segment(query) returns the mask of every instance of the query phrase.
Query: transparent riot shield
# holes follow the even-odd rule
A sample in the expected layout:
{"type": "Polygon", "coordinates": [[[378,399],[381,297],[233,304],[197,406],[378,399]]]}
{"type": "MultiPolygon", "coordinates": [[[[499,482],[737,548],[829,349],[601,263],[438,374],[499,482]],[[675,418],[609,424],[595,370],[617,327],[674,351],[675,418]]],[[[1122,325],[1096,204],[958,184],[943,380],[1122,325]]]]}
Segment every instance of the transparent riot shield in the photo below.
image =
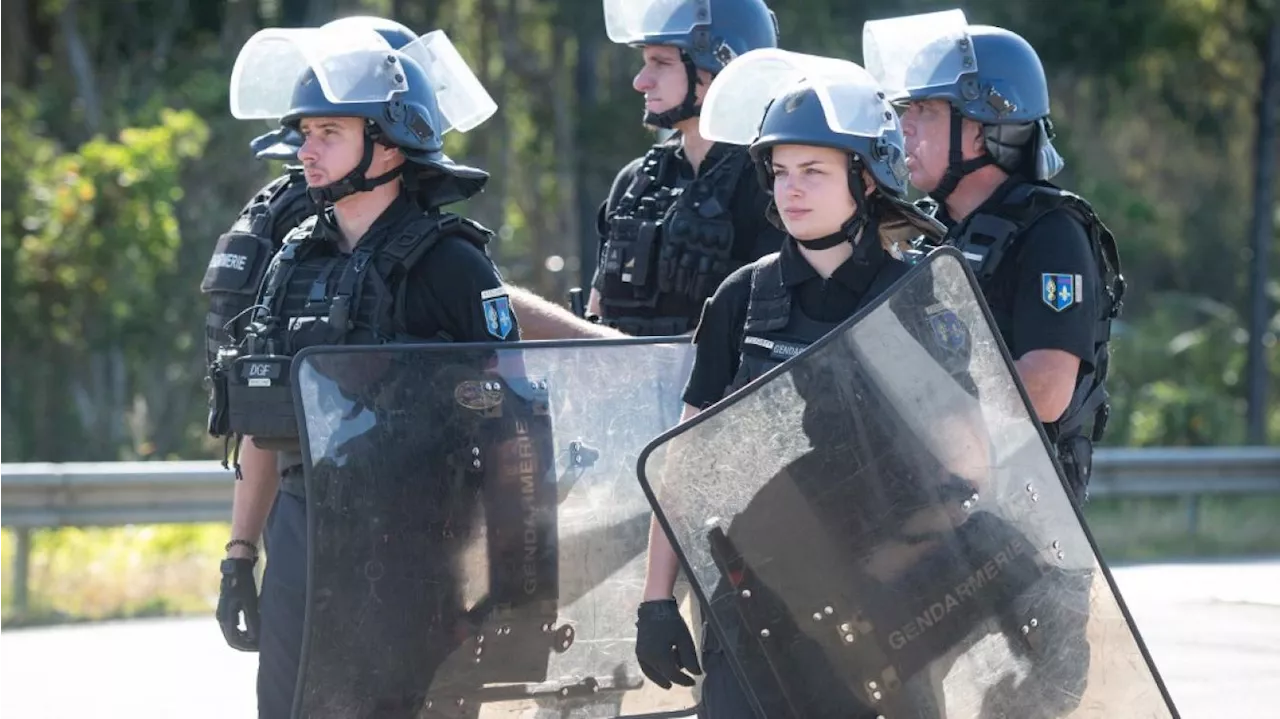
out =
{"type": "Polygon", "coordinates": [[[638,465],[643,485],[699,596],[750,702],[761,717],[959,719],[1176,716],[1174,708],[1066,489],[1045,438],[1011,372],[1011,364],[959,253],[941,249],[911,271],[881,300],[793,359],[647,446],[638,465]]]}
{"type": "Polygon", "coordinates": [[[651,511],[633,471],[645,443],[678,421],[692,347],[685,341],[648,339],[567,343],[334,347],[303,352],[294,360],[295,390],[307,477],[308,543],[308,602],[303,656],[294,712],[302,718],[687,716],[696,704],[691,689],[663,690],[645,681],[634,656],[635,612],[641,596],[651,511]]]}

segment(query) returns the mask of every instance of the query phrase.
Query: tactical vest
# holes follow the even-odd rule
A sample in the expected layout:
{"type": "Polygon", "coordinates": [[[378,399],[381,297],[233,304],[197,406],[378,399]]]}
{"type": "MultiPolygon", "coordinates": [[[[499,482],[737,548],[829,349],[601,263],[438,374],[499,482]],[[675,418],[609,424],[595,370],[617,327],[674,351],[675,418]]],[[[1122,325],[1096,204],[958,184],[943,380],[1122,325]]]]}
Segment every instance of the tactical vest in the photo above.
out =
{"type": "MultiPolygon", "coordinates": [[[[815,320],[804,313],[797,302],[793,302],[791,292],[784,282],[779,254],[774,253],[759,260],[752,267],[749,297],[738,369],[733,381],[726,390],[727,395],[743,387],[785,361],[797,355],[847,319],[830,322],[815,320]]],[[[878,296],[907,271],[906,265],[886,259],[859,302],[856,311],[878,296]]]]}
{"type": "Polygon", "coordinates": [[[311,218],[291,233],[269,267],[255,317],[241,346],[223,347],[215,364],[215,394],[221,384],[224,421],[213,432],[216,436],[251,435],[263,449],[295,449],[298,434],[293,411],[289,378],[291,357],[308,346],[336,344],[369,344],[446,341],[451,337],[421,338],[410,335],[405,316],[406,275],[442,238],[459,236],[484,251],[491,233],[478,224],[454,214],[423,214],[393,230],[359,243],[350,255],[340,253],[332,242],[316,236],[317,217],[311,218]]]}
{"type": "Polygon", "coordinates": [[[602,258],[601,321],[631,335],[642,336],[676,335],[689,331],[696,324],[704,302],[727,276],[742,263],[733,260],[734,227],[730,206],[740,176],[751,164],[745,148],[730,149],[685,187],[678,187],[678,146],[668,144],[653,147],[645,156],[639,169],[609,218],[599,218],[606,239],[602,258]]]}
{"type": "Polygon", "coordinates": [[[990,297],[992,279],[1001,262],[1011,255],[1016,255],[1015,243],[1027,229],[1049,212],[1065,208],[1084,225],[1100,276],[1102,292],[1095,336],[1095,353],[1092,371],[1079,377],[1071,403],[1061,420],[1046,426],[1052,439],[1065,439],[1082,433],[1086,424],[1092,421],[1091,438],[1096,443],[1103,435],[1110,412],[1109,399],[1105,386],[1109,365],[1109,343],[1112,322],[1121,312],[1125,285],[1114,236],[1098,217],[1090,205],[1077,195],[1048,184],[1024,183],[1012,190],[998,207],[968,219],[962,234],[947,240],[964,254],[984,291],[990,297]]]}
{"type": "Polygon", "coordinates": [[[206,340],[207,360],[211,366],[219,348],[242,339],[250,318],[249,309],[258,293],[265,271],[273,256],[282,246],[285,236],[307,217],[315,213],[316,208],[307,195],[305,182],[300,168],[290,166],[286,173],[262,188],[242,210],[234,225],[219,238],[201,284],[201,291],[209,297],[209,309],[206,320],[206,340]]]}

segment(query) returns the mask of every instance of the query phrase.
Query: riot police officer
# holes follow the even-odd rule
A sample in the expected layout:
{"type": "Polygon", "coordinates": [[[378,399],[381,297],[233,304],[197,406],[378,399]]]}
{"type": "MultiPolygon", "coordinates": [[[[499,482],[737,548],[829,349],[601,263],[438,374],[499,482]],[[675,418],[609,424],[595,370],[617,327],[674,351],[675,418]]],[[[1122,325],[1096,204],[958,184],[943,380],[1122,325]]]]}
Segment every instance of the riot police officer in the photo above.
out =
{"type": "Polygon", "coordinates": [[[288,235],[266,272],[246,331],[220,350],[214,370],[216,432],[246,439],[233,506],[232,532],[217,615],[229,642],[237,648],[260,651],[258,689],[260,717],[288,717],[293,701],[301,646],[306,583],[306,525],[302,465],[287,378],[290,356],[313,344],[443,341],[515,341],[520,332],[499,274],[485,251],[490,232],[470,220],[442,211],[443,206],[480,192],[488,176],[483,171],[456,163],[443,153],[442,135],[451,129],[469,130],[497,109],[446,38],[438,30],[396,49],[373,29],[329,28],[260,30],[242,49],[232,75],[231,112],[240,119],[276,118],[304,140],[298,152],[308,196],[321,210],[288,235]],[[259,621],[252,571],[268,509],[266,545],[270,555],[263,581],[259,621]]]}
{"type": "Polygon", "coordinates": [[[863,31],[866,66],[906,109],[902,119],[911,183],[938,203],[937,216],[949,229],[945,242],[960,249],[970,261],[1030,400],[1057,452],[1077,500],[1085,500],[1094,443],[1102,438],[1109,411],[1105,382],[1108,372],[1110,325],[1120,310],[1124,287],[1115,240],[1085,200],[1048,182],[1065,164],[1051,143],[1050,103],[1044,70],[1036,51],[1018,34],[996,27],[968,25],[962,10],[868,22],[863,31]]]}
{"type": "MultiPolygon", "coordinates": [[[[201,284],[201,291],[208,296],[209,306],[206,323],[207,361],[211,366],[219,348],[227,344],[233,336],[241,336],[249,322],[249,309],[257,293],[268,263],[282,245],[285,235],[318,209],[310,199],[300,166],[286,165],[284,173],[261,188],[244,207],[231,228],[219,238],[201,284]]],[[[302,139],[294,127],[281,127],[255,138],[249,145],[257,159],[295,162],[302,139]]],[[[333,20],[327,26],[335,29],[372,30],[380,34],[392,48],[398,49],[417,40],[417,35],[400,23],[379,17],[358,16],[333,20]]]]}
{"type": "Polygon", "coordinates": [[[605,324],[635,336],[679,335],[693,329],[705,301],[725,277],[737,267],[778,249],[782,235],[764,220],[761,211],[767,200],[754,180],[745,148],[706,139],[697,130],[701,102],[712,80],[737,57],[753,49],[776,47],[776,18],[762,0],[605,0],[604,9],[609,39],[641,48],[644,63],[632,84],[645,98],[644,125],[676,132],[672,137],[621,169],[598,216],[600,255],[588,306],[605,324]]]}
{"type": "MultiPolygon", "coordinates": [[[[696,357],[684,394],[685,420],[800,352],[883,293],[910,268],[905,251],[921,232],[940,240],[943,227],[902,198],[906,190],[904,143],[896,114],[873,78],[855,63],[773,50],[759,50],[742,57],[711,88],[701,120],[703,136],[747,142],[759,181],[770,197],[768,219],[787,233],[782,249],[735,270],[709,299],[695,333],[696,357]]],[[[671,598],[678,563],[667,538],[655,522],[651,530],[646,587],[638,613],[637,656],[647,676],[660,685],[693,683],[682,671],[699,672],[692,639],[671,598]]],[[[704,638],[703,709],[708,717],[742,717],[753,713],[714,636],[704,638]]]]}

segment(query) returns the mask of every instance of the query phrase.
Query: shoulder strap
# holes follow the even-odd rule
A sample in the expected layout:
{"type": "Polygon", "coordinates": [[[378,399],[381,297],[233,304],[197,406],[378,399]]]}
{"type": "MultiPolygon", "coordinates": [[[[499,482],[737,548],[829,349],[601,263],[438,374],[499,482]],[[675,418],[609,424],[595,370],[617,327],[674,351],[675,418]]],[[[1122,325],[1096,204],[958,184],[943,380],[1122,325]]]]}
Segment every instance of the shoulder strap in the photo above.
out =
{"type": "Polygon", "coordinates": [[[775,253],[766,256],[752,264],[750,290],[744,329],[748,333],[760,333],[780,330],[786,326],[790,317],[790,296],[783,279],[779,254],[775,253]]]}
{"type": "MultiPolygon", "coordinates": [[[[716,202],[718,213],[708,210],[703,215],[725,214],[730,212],[731,202],[741,176],[751,164],[751,159],[745,148],[733,148],[704,174],[699,176],[696,181],[706,184],[716,202]]],[[[703,202],[704,207],[709,203],[703,202]]]]}
{"type": "Polygon", "coordinates": [[[279,290],[286,285],[296,265],[311,255],[320,244],[317,240],[313,242],[319,217],[312,215],[288,233],[281,248],[272,260],[264,277],[259,294],[259,305],[267,308],[270,315],[277,315],[280,308],[276,306],[283,297],[279,290]]]}
{"type": "Polygon", "coordinates": [[[1022,183],[1011,190],[996,208],[978,213],[961,224],[961,234],[952,241],[966,258],[980,283],[988,282],[1020,234],[1045,214],[1064,205],[1066,201],[1058,188],[1030,183],[1022,183]]]}
{"type": "Polygon", "coordinates": [[[633,209],[648,188],[653,185],[662,185],[670,167],[676,148],[668,143],[652,146],[644,157],[638,170],[633,177],[630,184],[619,200],[615,213],[627,214],[633,209]]]}
{"type": "Polygon", "coordinates": [[[405,324],[406,291],[409,283],[401,281],[422,258],[443,239],[452,236],[467,240],[488,258],[487,246],[494,234],[479,223],[452,213],[427,213],[413,219],[378,249],[374,259],[379,273],[387,284],[392,286],[394,301],[391,309],[393,326],[397,335],[407,337],[408,329],[405,324]]]}
{"type": "Polygon", "coordinates": [[[286,180],[277,185],[267,204],[269,218],[271,225],[266,236],[276,244],[280,244],[289,233],[308,218],[317,214],[321,210],[310,198],[302,171],[300,167],[290,167],[288,172],[279,179],[286,180]]]}
{"type": "Polygon", "coordinates": [[[465,239],[487,256],[487,246],[493,235],[488,229],[476,222],[452,213],[431,213],[416,217],[378,248],[379,259],[385,266],[387,276],[394,272],[408,272],[432,248],[443,238],[454,236],[465,239]]]}
{"type": "Polygon", "coordinates": [[[243,208],[233,229],[254,234],[269,240],[277,247],[281,245],[285,236],[289,233],[307,217],[316,213],[316,206],[310,201],[301,168],[289,167],[285,173],[261,188],[243,208]]]}

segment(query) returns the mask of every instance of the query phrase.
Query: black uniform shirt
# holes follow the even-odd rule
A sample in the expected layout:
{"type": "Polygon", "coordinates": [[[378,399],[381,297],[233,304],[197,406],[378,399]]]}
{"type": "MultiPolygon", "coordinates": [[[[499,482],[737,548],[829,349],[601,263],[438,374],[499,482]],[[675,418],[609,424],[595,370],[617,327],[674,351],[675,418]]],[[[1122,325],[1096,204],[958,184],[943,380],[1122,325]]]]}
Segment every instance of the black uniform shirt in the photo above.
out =
{"type": "MultiPolygon", "coordinates": [[[[1055,349],[1070,353],[1082,361],[1081,372],[1088,371],[1092,367],[1101,288],[1099,274],[1084,225],[1067,209],[1056,209],[1046,214],[1028,228],[1014,241],[983,291],[1003,339],[1015,360],[1034,350],[1055,349]]],[[[1010,192],[1025,180],[1011,176],[971,217],[983,212],[993,212],[1010,192]]],[[[945,207],[938,216],[949,228],[948,237],[958,237],[964,232],[966,222],[955,223],[945,216],[945,207]]]]}
{"type": "MultiPolygon", "coordinates": [[[[815,321],[838,323],[850,317],[873,297],[906,272],[907,264],[891,258],[878,241],[860,242],[855,254],[838,267],[829,279],[824,280],[800,252],[795,239],[787,237],[779,254],[783,280],[803,313],[815,321]]],[[[696,349],[694,364],[682,398],[688,404],[701,409],[721,399],[737,373],[740,363],[753,265],[747,265],[732,273],[721,285],[705,306],[694,338],[696,349]]],[[[874,238],[878,236],[872,225],[863,236],[874,238]]]]}
{"type": "MultiPolygon", "coordinates": [[[[738,178],[729,208],[733,220],[734,238],[730,256],[739,263],[746,263],[773,252],[778,252],[786,235],[767,221],[764,212],[771,199],[761,186],[752,165],[748,165],[738,178]]],[[[624,166],[616,176],[605,204],[603,217],[606,221],[614,216],[618,204],[642,166],[645,157],[641,156],[624,166]]],[[[747,152],[745,147],[723,143],[714,143],[699,166],[704,174],[731,151],[747,152]]],[[[677,186],[685,187],[695,179],[695,172],[682,147],[676,150],[678,174],[677,186]]],[[[599,269],[603,264],[607,226],[602,224],[596,273],[591,286],[600,292],[603,288],[603,275],[599,269]]]]}
{"type": "MultiPolygon", "coordinates": [[[[518,341],[519,328],[499,272],[486,254],[466,239],[456,236],[445,236],[413,266],[404,282],[405,299],[404,306],[406,330],[415,338],[430,339],[443,334],[456,342],[518,341]],[[510,322],[494,322],[499,314],[505,314],[510,322]]],[[[389,233],[399,232],[423,211],[403,193],[376,219],[360,243],[370,242],[389,233]]],[[[337,243],[340,239],[340,230],[328,213],[325,222],[316,223],[315,235],[337,243]]]]}

